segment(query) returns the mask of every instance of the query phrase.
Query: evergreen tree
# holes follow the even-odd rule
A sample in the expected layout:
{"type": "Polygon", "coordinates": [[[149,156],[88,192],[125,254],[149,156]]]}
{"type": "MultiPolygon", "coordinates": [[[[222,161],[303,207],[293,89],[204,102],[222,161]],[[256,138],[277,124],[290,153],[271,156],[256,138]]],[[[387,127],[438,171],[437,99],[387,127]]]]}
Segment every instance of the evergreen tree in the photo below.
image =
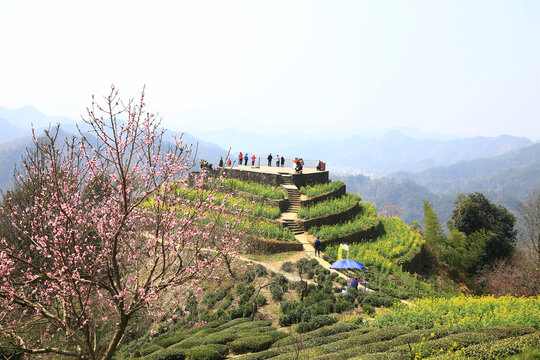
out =
{"type": "Polygon", "coordinates": [[[423,231],[424,238],[426,242],[432,249],[436,254],[439,258],[439,256],[446,246],[447,240],[443,228],[437,215],[429,201],[424,200],[423,203],[424,212],[423,231]]]}

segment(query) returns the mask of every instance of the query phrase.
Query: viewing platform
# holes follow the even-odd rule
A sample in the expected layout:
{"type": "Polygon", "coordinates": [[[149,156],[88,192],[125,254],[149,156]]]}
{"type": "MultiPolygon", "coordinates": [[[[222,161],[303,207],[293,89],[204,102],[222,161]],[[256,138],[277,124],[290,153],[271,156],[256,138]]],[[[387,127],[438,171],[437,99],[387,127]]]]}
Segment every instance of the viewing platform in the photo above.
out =
{"type": "Polygon", "coordinates": [[[319,171],[315,168],[308,168],[304,167],[302,173],[298,173],[291,167],[260,166],[240,165],[232,167],[224,167],[223,169],[211,170],[214,172],[224,171],[224,176],[234,178],[245,181],[257,182],[277,187],[282,184],[291,182],[299,188],[303,186],[314,185],[329,182],[329,171],[319,171]]]}

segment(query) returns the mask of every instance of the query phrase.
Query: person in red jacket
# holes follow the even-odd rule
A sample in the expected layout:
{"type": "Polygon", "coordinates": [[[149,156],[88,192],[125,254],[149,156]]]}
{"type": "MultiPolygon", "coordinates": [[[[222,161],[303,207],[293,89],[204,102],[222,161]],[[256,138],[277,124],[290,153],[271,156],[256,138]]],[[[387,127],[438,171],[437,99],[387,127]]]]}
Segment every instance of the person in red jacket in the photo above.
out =
{"type": "Polygon", "coordinates": [[[238,158],[239,160],[238,165],[242,165],[243,157],[242,151],[241,153],[240,151],[238,158]]]}
{"type": "Polygon", "coordinates": [[[252,166],[256,165],[255,164],[256,157],[253,153],[251,160],[252,160],[252,166]]]}

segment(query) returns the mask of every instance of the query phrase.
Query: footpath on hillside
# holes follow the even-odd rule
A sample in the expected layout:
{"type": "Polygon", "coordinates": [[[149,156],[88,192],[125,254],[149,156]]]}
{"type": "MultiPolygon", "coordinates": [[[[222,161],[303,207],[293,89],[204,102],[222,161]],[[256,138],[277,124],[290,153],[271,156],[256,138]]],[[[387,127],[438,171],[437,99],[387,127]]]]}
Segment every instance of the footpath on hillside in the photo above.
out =
{"type": "MultiPolygon", "coordinates": [[[[283,225],[289,227],[295,235],[295,239],[301,243],[306,256],[311,259],[316,259],[321,266],[331,272],[335,273],[340,277],[347,280],[348,276],[336,270],[330,268],[331,264],[326,261],[321,257],[315,256],[315,250],[313,244],[315,240],[313,236],[308,234],[303,227],[298,221],[298,211],[300,207],[300,202],[301,196],[297,187],[294,183],[291,176],[283,176],[283,183],[281,187],[286,190],[289,200],[289,206],[286,211],[281,214],[280,220],[282,221],[283,225]]],[[[359,284],[359,290],[371,292],[372,290],[359,284]]]]}

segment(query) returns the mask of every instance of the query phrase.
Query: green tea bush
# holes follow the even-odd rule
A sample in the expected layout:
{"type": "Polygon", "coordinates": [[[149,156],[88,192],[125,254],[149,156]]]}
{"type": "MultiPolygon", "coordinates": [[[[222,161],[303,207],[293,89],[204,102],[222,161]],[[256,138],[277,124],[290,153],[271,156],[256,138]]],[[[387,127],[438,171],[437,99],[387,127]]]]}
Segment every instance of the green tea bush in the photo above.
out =
{"type": "Polygon", "coordinates": [[[140,350],[140,354],[141,356],[145,356],[155,352],[162,349],[162,347],[156,344],[152,344],[140,350]]]}
{"type": "Polygon", "coordinates": [[[261,307],[267,304],[267,300],[265,296],[263,294],[259,294],[256,298],[256,302],[257,306],[261,307]]]}
{"type": "Polygon", "coordinates": [[[314,197],[334,191],[340,188],[345,184],[341,179],[336,181],[331,181],[327,183],[323,184],[317,184],[313,186],[301,187],[299,190],[300,194],[305,195],[309,197],[314,197]]]}
{"type": "Polygon", "coordinates": [[[228,347],[224,345],[224,348],[216,348],[220,345],[200,345],[186,350],[186,360],[223,360],[228,353],[228,347]],[[221,352],[218,350],[221,349],[221,352]]]}
{"type": "Polygon", "coordinates": [[[211,291],[206,291],[203,297],[203,302],[208,308],[212,308],[215,304],[225,298],[227,294],[228,289],[220,289],[215,292],[211,291]]]}
{"type": "Polygon", "coordinates": [[[358,295],[357,300],[359,304],[368,304],[374,307],[392,307],[398,300],[383,293],[377,292],[359,292],[358,295]]]}
{"type": "Polygon", "coordinates": [[[339,321],[335,318],[327,315],[318,315],[313,317],[307,322],[302,322],[297,325],[295,329],[298,333],[305,333],[325,326],[331,325],[339,321]]]}
{"type": "Polygon", "coordinates": [[[256,264],[254,268],[254,270],[257,276],[259,277],[263,277],[267,275],[268,273],[266,269],[263,265],[259,264],[256,264]]]}
{"type": "Polygon", "coordinates": [[[369,316],[373,316],[375,313],[375,309],[372,305],[368,304],[362,304],[361,306],[362,310],[365,314],[369,316]]]}
{"type": "MultiPolygon", "coordinates": [[[[357,331],[353,331],[354,334],[341,340],[331,342],[317,347],[304,353],[304,356],[311,359],[326,354],[335,354],[348,349],[356,349],[361,348],[367,344],[388,340],[409,332],[411,328],[403,327],[389,327],[387,328],[375,330],[371,329],[360,329],[357,331]]],[[[345,358],[341,355],[337,359],[345,358]]],[[[353,352],[349,357],[355,356],[353,352]]]]}
{"type": "Polygon", "coordinates": [[[219,309],[225,310],[229,308],[232,303],[232,302],[234,298],[232,294],[227,294],[227,295],[223,301],[219,304],[219,309]]]}
{"type": "Polygon", "coordinates": [[[281,301],[283,298],[284,293],[282,287],[276,284],[271,284],[270,287],[271,296],[274,301],[281,301]]]}
{"type": "Polygon", "coordinates": [[[334,308],[335,312],[340,313],[344,311],[351,310],[355,308],[355,303],[348,300],[344,298],[338,298],[334,306],[334,308]]]}
{"type": "MultiPolygon", "coordinates": [[[[513,337],[470,346],[456,352],[457,356],[467,357],[482,360],[495,360],[505,358],[509,356],[526,352],[530,349],[540,349],[540,332],[535,332],[533,333],[517,337],[513,337]]],[[[536,353],[536,357],[530,357],[530,359],[538,359],[540,354],[536,353]]],[[[435,358],[438,359],[443,359],[443,356],[435,358]]],[[[447,353],[444,357],[448,357],[447,353]]]]}
{"type": "Polygon", "coordinates": [[[232,331],[226,330],[213,334],[211,334],[207,336],[203,339],[201,341],[202,344],[226,344],[231,341],[235,340],[238,336],[232,331]]]}
{"type": "Polygon", "coordinates": [[[275,331],[249,337],[245,337],[237,339],[229,343],[229,346],[232,352],[236,354],[242,354],[248,352],[255,352],[265,350],[269,348],[273,343],[282,338],[286,336],[286,334],[282,332],[275,331]]]}
{"type": "MultiPolygon", "coordinates": [[[[508,328],[507,326],[495,326],[476,330],[463,332],[446,336],[439,339],[429,340],[413,347],[414,354],[419,354],[423,356],[440,354],[441,349],[444,351],[448,351],[452,352],[475,344],[481,344],[496,340],[504,339],[510,334],[514,334],[525,335],[535,331],[534,329],[526,326],[508,328]]],[[[411,350],[408,345],[402,345],[391,349],[392,352],[397,352],[401,354],[410,354],[411,350]]]]}
{"type": "Polygon", "coordinates": [[[186,356],[185,351],[183,350],[164,349],[164,350],[154,353],[148,356],[144,357],[144,360],[185,360],[186,356]]]}
{"type": "Polygon", "coordinates": [[[284,272],[291,273],[295,270],[294,269],[292,262],[288,261],[287,261],[282,264],[281,268],[284,272]]]}
{"type": "Polygon", "coordinates": [[[279,200],[284,198],[286,194],[283,189],[273,187],[270,185],[252,182],[248,182],[235,179],[226,179],[223,184],[224,186],[234,190],[243,191],[263,198],[279,200]]]}
{"type": "Polygon", "coordinates": [[[311,206],[305,207],[301,207],[298,212],[298,217],[306,220],[320,217],[344,211],[358,204],[361,198],[356,195],[348,193],[340,198],[324,201],[311,206]]]}
{"type": "MultiPolygon", "coordinates": [[[[377,215],[375,208],[375,205],[368,203],[371,208],[367,210],[360,211],[354,218],[347,222],[333,225],[312,226],[308,231],[309,234],[321,237],[322,241],[328,241],[340,238],[345,235],[363,231],[379,224],[380,219],[377,215]]],[[[362,209],[364,209],[365,204],[361,203],[358,206],[362,209]]]]}
{"type": "Polygon", "coordinates": [[[163,334],[168,336],[163,336],[163,335],[157,338],[152,341],[154,344],[158,345],[163,348],[165,348],[177,343],[183,340],[189,336],[188,334],[185,334],[181,332],[176,332],[178,333],[167,334],[163,334]]]}

